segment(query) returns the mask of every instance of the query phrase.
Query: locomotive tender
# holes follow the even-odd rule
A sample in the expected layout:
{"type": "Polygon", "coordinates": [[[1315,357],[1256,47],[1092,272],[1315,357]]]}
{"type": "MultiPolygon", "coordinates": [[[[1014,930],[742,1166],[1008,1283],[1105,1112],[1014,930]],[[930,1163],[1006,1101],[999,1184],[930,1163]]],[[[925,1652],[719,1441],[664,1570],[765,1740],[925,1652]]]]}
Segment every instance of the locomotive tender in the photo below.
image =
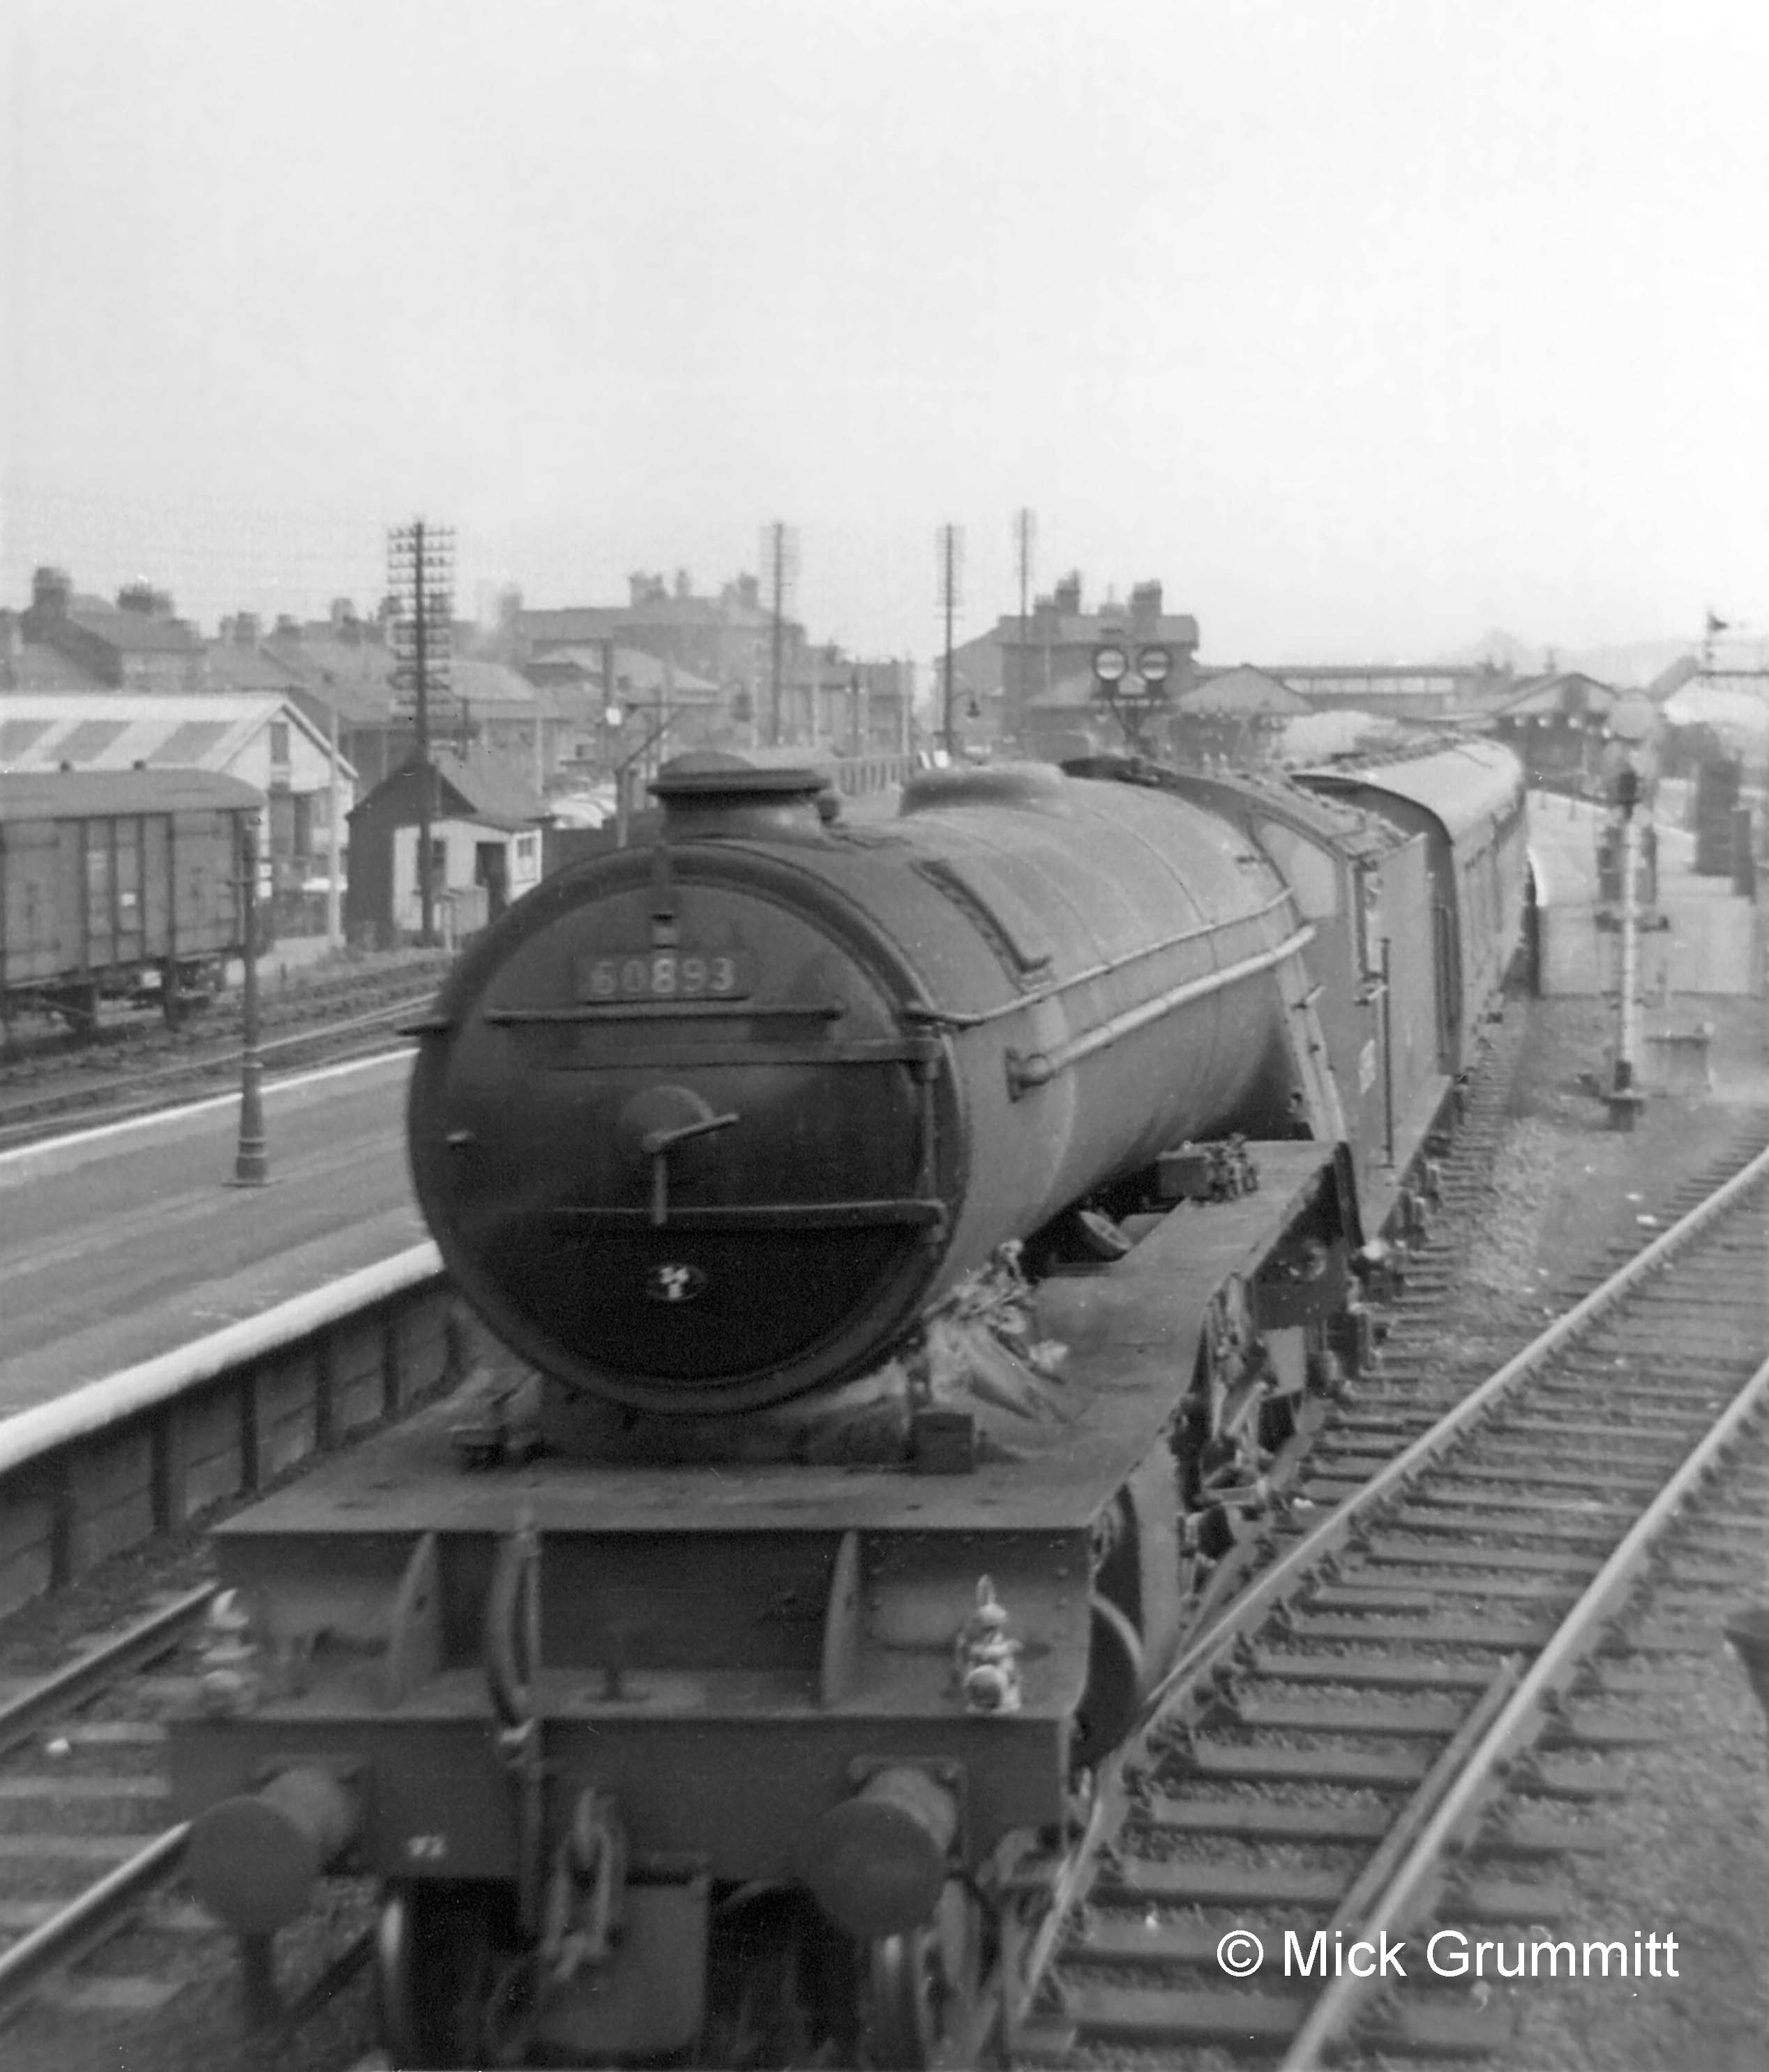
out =
{"type": "Polygon", "coordinates": [[[378,1973],[395,2062],[977,2062],[976,1980],[1004,1959],[1020,1910],[1149,1693],[1369,1337],[1359,1276],[1406,1229],[1454,1085],[1471,1066],[1518,936],[1525,863],[1521,776],[1508,750],[1467,741],[1290,780],[1179,773],[1129,761],[933,772],[910,785],[897,820],[847,828],[819,812],[815,778],[695,757],[665,769],[661,837],[548,879],[463,956],[425,1024],[410,1096],[410,1153],[420,1197],[458,1289],[536,1383],[500,1372],[227,1523],[217,1536],[235,1667],[172,1737],[198,1891],[249,1939],[294,1918],[328,1863],[382,1881],[378,1973]]]}

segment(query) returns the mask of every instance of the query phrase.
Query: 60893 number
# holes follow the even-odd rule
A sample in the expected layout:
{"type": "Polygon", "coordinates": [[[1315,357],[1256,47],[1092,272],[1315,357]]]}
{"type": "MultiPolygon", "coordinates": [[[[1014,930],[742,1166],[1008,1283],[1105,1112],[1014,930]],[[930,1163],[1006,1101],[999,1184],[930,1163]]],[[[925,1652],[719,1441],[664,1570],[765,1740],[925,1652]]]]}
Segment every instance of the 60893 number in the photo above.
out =
{"type": "Polygon", "coordinates": [[[642,1001],[730,1000],[747,997],[751,989],[744,960],[735,954],[669,950],[603,955],[579,960],[578,998],[590,1004],[642,1001]]]}

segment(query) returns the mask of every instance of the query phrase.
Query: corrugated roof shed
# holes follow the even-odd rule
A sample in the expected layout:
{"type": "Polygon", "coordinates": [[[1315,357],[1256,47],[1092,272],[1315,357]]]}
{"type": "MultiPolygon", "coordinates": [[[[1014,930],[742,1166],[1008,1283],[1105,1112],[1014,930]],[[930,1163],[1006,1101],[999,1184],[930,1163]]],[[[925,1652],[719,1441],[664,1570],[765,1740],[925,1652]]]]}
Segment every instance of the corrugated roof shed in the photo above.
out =
{"type": "MultiPolygon", "coordinates": [[[[10,693],[0,703],[0,769],[56,771],[65,762],[90,770],[130,770],[138,763],[225,771],[261,729],[280,718],[302,727],[323,750],[325,738],[288,698],[269,694],[84,692],[10,693]]],[[[344,771],[354,780],[354,772],[346,763],[344,771]]]]}

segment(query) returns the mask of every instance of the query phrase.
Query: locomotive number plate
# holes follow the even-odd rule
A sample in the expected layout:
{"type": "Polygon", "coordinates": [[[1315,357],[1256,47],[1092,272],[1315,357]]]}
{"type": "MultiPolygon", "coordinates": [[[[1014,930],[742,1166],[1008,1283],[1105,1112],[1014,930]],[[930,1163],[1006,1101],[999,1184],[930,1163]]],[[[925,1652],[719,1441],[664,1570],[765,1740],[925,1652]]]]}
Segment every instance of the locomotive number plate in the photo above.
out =
{"type": "Polygon", "coordinates": [[[579,959],[577,968],[577,992],[579,1001],[590,1005],[648,1001],[735,1000],[748,997],[753,989],[748,960],[739,954],[682,950],[648,950],[608,953],[579,959]]]}

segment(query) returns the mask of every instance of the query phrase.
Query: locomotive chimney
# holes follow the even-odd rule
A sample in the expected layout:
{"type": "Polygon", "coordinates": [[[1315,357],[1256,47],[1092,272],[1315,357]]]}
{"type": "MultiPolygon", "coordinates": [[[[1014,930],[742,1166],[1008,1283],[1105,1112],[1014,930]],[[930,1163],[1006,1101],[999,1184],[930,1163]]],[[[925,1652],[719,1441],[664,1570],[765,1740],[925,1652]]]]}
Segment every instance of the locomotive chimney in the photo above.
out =
{"type": "Polygon", "coordinates": [[[806,767],[757,768],[739,758],[714,751],[701,751],[681,756],[665,767],[650,788],[664,808],[665,840],[820,835],[839,811],[839,800],[821,771],[806,767]]]}

